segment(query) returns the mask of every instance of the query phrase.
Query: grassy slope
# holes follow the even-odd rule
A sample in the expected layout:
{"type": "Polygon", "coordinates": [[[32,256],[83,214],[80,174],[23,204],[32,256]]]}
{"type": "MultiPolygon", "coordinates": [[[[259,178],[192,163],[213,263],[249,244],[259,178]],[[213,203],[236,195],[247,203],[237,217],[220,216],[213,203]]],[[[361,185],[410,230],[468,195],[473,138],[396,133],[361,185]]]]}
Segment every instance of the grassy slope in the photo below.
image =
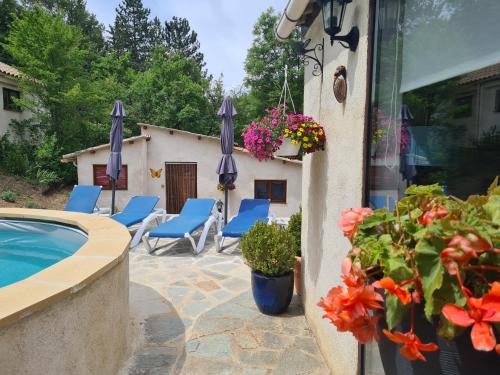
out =
{"type": "Polygon", "coordinates": [[[38,208],[55,209],[59,210],[63,209],[65,205],[70,192],[70,188],[65,188],[53,193],[45,195],[41,193],[40,189],[21,178],[0,173],[0,193],[7,190],[14,191],[17,195],[16,202],[13,203],[4,201],[0,197],[0,207],[22,207],[31,206],[31,208],[38,208]]]}

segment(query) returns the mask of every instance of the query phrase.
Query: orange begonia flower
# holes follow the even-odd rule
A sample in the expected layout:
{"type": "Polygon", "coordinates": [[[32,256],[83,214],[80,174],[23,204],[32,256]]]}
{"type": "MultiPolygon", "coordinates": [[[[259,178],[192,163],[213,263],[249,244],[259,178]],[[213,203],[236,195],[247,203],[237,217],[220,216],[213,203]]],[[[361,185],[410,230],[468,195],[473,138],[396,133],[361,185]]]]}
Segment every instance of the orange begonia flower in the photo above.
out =
{"type": "Polygon", "coordinates": [[[443,206],[438,206],[424,213],[418,218],[418,222],[426,226],[436,219],[442,218],[446,216],[448,213],[447,208],[443,206]]]}
{"type": "Polygon", "coordinates": [[[395,343],[402,344],[404,346],[400,349],[400,353],[408,359],[413,361],[418,359],[422,361],[427,362],[421,351],[428,352],[439,350],[437,344],[431,343],[423,344],[419,338],[411,331],[406,333],[396,332],[394,334],[387,330],[383,328],[383,332],[387,338],[395,343]]]}
{"type": "Polygon", "coordinates": [[[364,218],[373,214],[373,210],[369,208],[357,208],[353,209],[348,209],[343,211],[340,220],[338,224],[340,228],[344,234],[347,238],[352,238],[356,231],[357,225],[363,222],[364,218]]]}
{"type": "Polygon", "coordinates": [[[448,270],[449,274],[454,275],[459,271],[459,267],[468,264],[472,258],[477,258],[479,253],[483,252],[491,248],[491,245],[483,239],[475,234],[469,233],[465,237],[458,235],[453,237],[448,243],[448,247],[443,250],[440,255],[441,261],[444,267],[448,270]]]}
{"type": "Polygon", "coordinates": [[[360,343],[364,344],[368,344],[374,340],[378,341],[379,337],[377,330],[377,323],[380,318],[379,316],[369,316],[365,317],[359,318],[352,322],[351,327],[351,331],[354,336],[360,343]]]}
{"type": "Polygon", "coordinates": [[[388,291],[392,295],[396,295],[399,300],[405,305],[411,301],[411,296],[410,292],[402,288],[401,285],[396,283],[393,279],[389,277],[385,277],[380,280],[373,283],[372,285],[377,288],[382,288],[388,291]]]}
{"type": "Polygon", "coordinates": [[[496,340],[491,323],[495,323],[500,322],[500,282],[494,282],[489,292],[481,298],[476,298],[470,297],[467,302],[468,310],[453,304],[448,304],[443,307],[442,311],[445,317],[452,323],[458,326],[465,327],[472,326],[471,334],[471,338],[474,348],[481,351],[493,351],[496,347],[496,340]]]}

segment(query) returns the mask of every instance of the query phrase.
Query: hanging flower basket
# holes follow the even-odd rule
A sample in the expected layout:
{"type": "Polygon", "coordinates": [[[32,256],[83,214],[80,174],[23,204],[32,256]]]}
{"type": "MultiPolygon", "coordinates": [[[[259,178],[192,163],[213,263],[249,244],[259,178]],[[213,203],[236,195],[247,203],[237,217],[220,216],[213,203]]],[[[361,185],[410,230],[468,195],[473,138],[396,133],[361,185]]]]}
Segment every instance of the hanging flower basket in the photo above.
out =
{"type": "Polygon", "coordinates": [[[314,121],[312,117],[301,114],[295,114],[293,113],[288,115],[287,122],[288,124],[284,131],[284,136],[286,140],[290,140],[291,144],[299,147],[303,154],[313,153],[319,150],[324,150],[326,140],[326,136],[323,127],[314,121]]]}
{"type": "Polygon", "coordinates": [[[297,156],[300,151],[301,145],[298,141],[293,141],[289,138],[285,137],[283,140],[283,142],[275,154],[277,156],[287,157],[297,156]]]}
{"type": "Polygon", "coordinates": [[[257,122],[253,122],[244,129],[243,136],[245,149],[254,157],[261,161],[273,158],[274,154],[279,148],[283,141],[283,133],[287,123],[287,117],[285,113],[286,107],[282,106],[279,106],[270,110],[266,109],[267,116],[264,117],[257,122]]]}

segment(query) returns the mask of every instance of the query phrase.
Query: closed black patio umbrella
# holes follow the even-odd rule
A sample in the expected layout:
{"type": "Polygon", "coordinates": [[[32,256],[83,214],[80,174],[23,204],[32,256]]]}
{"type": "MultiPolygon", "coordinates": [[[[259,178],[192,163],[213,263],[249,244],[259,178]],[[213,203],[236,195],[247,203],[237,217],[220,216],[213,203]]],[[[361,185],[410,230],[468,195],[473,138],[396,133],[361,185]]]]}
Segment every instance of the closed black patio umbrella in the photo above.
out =
{"type": "Polygon", "coordinates": [[[115,198],[116,182],[119,178],[122,166],[121,153],[123,138],[123,119],[125,115],[123,104],[120,100],[117,100],[114,105],[111,115],[112,119],[112,126],[110,132],[110,154],[107,165],[106,172],[107,176],[112,180],[112,191],[111,214],[114,214],[115,210],[115,198]]]}
{"type": "Polygon", "coordinates": [[[227,96],[224,100],[222,105],[218,112],[218,116],[222,117],[221,134],[221,146],[222,156],[216,172],[219,176],[219,183],[224,184],[224,195],[225,199],[224,206],[224,222],[227,223],[228,207],[228,185],[232,184],[236,181],[237,175],[237,171],[236,164],[233,158],[234,130],[232,118],[237,113],[233,106],[231,99],[227,96]]]}

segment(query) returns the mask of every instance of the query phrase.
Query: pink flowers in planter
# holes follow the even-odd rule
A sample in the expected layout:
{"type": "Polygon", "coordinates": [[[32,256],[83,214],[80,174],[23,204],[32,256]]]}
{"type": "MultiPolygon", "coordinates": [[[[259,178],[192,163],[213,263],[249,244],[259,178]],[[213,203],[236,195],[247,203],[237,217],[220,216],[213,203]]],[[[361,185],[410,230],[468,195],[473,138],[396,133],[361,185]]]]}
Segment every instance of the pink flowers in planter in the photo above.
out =
{"type": "Polygon", "coordinates": [[[255,157],[260,161],[272,158],[273,153],[277,151],[283,140],[283,135],[277,137],[273,134],[272,129],[265,125],[261,125],[261,123],[252,122],[249,126],[245,128],[243,135],[245,148],[255,157]]]}

